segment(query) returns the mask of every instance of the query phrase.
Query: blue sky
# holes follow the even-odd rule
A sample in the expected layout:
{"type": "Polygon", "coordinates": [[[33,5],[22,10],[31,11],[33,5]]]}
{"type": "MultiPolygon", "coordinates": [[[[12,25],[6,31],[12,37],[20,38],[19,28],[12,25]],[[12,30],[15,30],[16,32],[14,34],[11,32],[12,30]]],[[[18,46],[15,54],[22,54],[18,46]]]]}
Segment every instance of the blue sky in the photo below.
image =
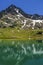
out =
{"type": "Polygon", "coordinates": [[[43,15],[43,0],[0,0],[0,11],[8,7],[9,5],[14,4],[22,9],[27,13],[32,14],[39,14],[43,15]]]}

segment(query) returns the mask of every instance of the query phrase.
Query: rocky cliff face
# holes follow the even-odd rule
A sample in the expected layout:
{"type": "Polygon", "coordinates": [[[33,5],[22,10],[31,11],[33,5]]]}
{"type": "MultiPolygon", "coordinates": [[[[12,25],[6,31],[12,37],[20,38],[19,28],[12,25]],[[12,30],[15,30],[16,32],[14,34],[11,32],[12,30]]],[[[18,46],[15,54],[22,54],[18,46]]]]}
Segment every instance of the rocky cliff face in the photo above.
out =
{"type": "Polygon", "coordinates": [[[23,10],[19,8],[14,5],[10,5],[9,7],[4,10],[0,12],[0,26],[1,28],[12,27],[10,28],[18,27],[22,29],[41,29],[39,28],[43,29],[43,16],[41,15],[36,14],[32,15],[31,14],[27,14],[23,11],[21,11],[23,10]]]}

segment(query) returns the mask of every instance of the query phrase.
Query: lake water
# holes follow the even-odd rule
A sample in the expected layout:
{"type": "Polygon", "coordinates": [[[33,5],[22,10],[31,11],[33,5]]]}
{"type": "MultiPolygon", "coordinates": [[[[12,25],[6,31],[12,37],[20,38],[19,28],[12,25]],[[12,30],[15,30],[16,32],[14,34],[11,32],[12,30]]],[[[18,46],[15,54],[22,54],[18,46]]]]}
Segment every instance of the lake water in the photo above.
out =
{"type": "Polygon", "coordinates": [[[24,41],[20,41],[8,40],[4,40],[0,39],[0,65],[43,65],[43,40],[36,40],[24,41]]]}

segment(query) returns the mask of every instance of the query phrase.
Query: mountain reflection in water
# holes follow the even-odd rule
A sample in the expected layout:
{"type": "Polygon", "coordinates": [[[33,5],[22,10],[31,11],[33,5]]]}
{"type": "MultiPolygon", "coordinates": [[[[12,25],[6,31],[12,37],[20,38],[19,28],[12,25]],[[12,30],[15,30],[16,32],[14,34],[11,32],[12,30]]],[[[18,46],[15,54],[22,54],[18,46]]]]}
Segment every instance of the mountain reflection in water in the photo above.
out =
{"type": "Polygon", "coordinates": [[[25,41],[21,41],[7,40],[0,40],[0,65],[37,65],[35,64],[39,65],[43,65],[43,40],[35,40],[25,41]]]}

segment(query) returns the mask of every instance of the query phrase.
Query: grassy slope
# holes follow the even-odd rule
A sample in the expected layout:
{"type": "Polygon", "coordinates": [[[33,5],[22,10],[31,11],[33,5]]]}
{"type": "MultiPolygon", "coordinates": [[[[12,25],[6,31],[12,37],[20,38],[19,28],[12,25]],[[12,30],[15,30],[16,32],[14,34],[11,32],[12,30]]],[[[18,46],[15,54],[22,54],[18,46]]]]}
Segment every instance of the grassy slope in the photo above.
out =
{"type": "Polygon", "coordinates": [[[42,31],[43,33],[43,30],[20,30],[12,28],[0,28],[0,39],[12,39],[19,40],[23,40],[36,39],[43,39],[43,34],[38,35],[37,32],[42,31]]]}

